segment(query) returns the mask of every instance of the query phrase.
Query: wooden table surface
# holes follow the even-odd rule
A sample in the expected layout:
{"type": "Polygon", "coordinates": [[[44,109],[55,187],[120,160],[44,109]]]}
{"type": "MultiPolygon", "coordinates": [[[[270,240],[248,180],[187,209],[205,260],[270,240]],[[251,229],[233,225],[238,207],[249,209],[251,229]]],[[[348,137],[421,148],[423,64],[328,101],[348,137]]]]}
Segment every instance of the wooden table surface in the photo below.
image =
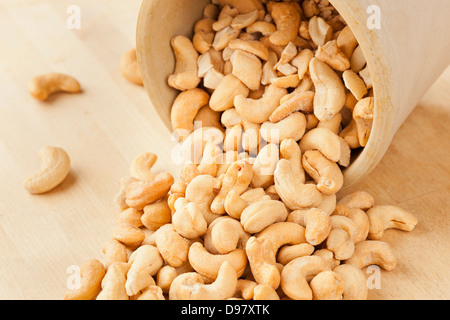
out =
{"type": "MultiPolygon", "coordinates": [[[[178,174],[178,168],[172,163],[170,153],[174,145],[169,132],[159,120],[143,88],[132,84],[123,79],[119,71],[118,62],[125,51],[135,46],[135,28],[140,1],[110,0],[1,0],[0,5],[0,262],[0,299],[61,299],[66,289],[67,268],[93,258],[102,259],[101,247],[110,236],[117,210],[113,202],[120,178],[128,174],[128,167],[133,158],[142,152],[151,151],[160,155],[156,168],[178,174]],[[29,195],[23,187],[23,180],[39,166],[38,150],[45,145],[61,146],[71,155],[72,169],[69,176],[61,186],[48,194],[37,196],[29,195]],[[26,83],[32,76],[52,71],[63,72],[73,75],[83,84],[83,94],[74,95],[60,94],[43,103],[32,99],[26,91],[26,83]],[[81,11],[81,29],[70,30],[66,25],[69,5],[78,5],[81,11]]],[[[377,203],[398,205],[415,214],[420,222],[412,233],[389,230],[383,239],[391,244],[399,262],[395,271],[381,273],[380,289],[370,290],[370,299],[450,299],[450,246],[449,242],[450,220],[449,214],[450,200],[450,67],[433,86],[398,132],[387,154],[376,170],[352,189],[368,191],[375,196],[377,203]]]]}

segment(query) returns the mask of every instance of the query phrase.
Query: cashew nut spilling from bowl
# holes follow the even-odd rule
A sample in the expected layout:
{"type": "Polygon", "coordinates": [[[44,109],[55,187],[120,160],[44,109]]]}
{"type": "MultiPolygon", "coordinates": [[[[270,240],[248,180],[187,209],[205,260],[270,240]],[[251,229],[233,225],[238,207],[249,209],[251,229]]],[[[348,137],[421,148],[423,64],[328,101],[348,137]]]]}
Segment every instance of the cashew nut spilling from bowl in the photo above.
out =
{"type": "Polygon", "coordinates": [[[180,146],[181,162],[180,176],[176,178],[170,173],[155,171],[156,154],[145,153],[134,159],[128,176],[122,179],[116,203],[120,212],[113,234],[103,248],[105,267],[99,262],[89,264],[91,272],[82,274],[82,286],[79,292],[68,291],[68,296],[89,299],[101,298],[138,300],[221,299],[267,300],[290,299],[308,300],[315,299],[366,300],[369,292],[362,269],[375,263],[387,271],[395,268],[397,260],[393,253],[395,245],[379,240],[387,229],[413,230],[418,221],[413,215],[397,207],[376,205],[374,197],[364,190],[341,196],[345,182],[343,172],[352,162],[352,155],[367,144],[370,137],[374,115],[374,97],[367,63],[355,37],[340,15],[327,0],[273,1],[249,0],[215,0],[204,8],[202,18],[195,24],[192,38],[177,35],[171,39],[175,57],[175,68],[167,83],[179,91],[171,110],[171,122],[180,146]]]}

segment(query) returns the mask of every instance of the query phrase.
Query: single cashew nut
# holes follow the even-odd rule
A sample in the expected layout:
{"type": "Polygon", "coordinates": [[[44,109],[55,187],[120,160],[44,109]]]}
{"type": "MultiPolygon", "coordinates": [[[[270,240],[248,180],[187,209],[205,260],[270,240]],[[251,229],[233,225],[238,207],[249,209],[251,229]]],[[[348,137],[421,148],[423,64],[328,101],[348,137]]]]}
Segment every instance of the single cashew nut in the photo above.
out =
{"type": "Polygon", "coordinates": [[[176,268],[181,266],[188,260],[189,242],[178,233],[176,231],[172,224],[167,224],[159,228],[155,233],[155,244],[164,260],[171,266],[176,268]]]}
{"type": "Polygon", "coordinates": [[[267,188],[274,184],[274,172],[276,168],[277,164],[279,160],[279,148],[277,144],[269,143],[261,149],[256,157],[255,162],[253,165],[253,169],[254,173],[251,184],[253,188],[267,188]]]}
{"type": "Polygon", "coordinates": [[[129,81],[138,85],[143,85],[143,81],[139,65],[137,59],[136,49],[134,48],[127,51],[122,57],[120,61],[120,70],[123,77],[129,81]]]}
{"type": "Polygon", "coordinates": [[[304,114],[300,112],[294,112],[282,120],[276,123],[273,123],[269,121],[263,123],[260,130],[262,138],[266,141],[270,143],[280,143],[286,139],[292,139],[298,141],[303,137],[306,131],[306,118],[304,114]]]}
{"type": "Polygon", "coordinates": [[[369,233],[370,223],[367,214],[362,210],[358,208],[350,208],[342,204],[338,204],[335,209],[332,215],[340,215],[351,219],[356,226],[356,231],[352,238],[354,243],[356,244],[367,239],[369,233]]]}
{"type": "Polygon", "coordinates": [[[380,206],[375,206],[367,211],[367,214],[369,221],[370,226],[368,238],[372,240],[378,240],[382,238],[384,231],[391,228],[409,232],[413,230],[418,222],[418,220],[415,216],[408,212],[400,208],[395,206],[386,205],[380,206]]]}
{"type": "Polygon", "coordinates": [[[45,100],[51,95],[55,93],[60,92],[77,93],[81,91],[81,86],[79,82],[74,78],[68,75],[57,73],[49,73],[32,78],[28,84],[28,90],[31,95],[36,99],[41,100],[45,100]]]}
{"type": "Polygon", "coordinates": [[[172,217],[172,223],[176,231],[182,236],[188,239],[195,239],[205,234],[208,226],[201,208],[194,202],[190,202],[184,198],[180,198],[175,201],[174,208],[175,206],[175,212],[172,217]]]}
{"type": "Polygon", "coordinates": [[[269,119],[272,123],[276,123],[284,119],[294,112],[300,111],[304,113],[313,113],[313,102],[315,93],[311,91],[305,91],[307,92],[295,93],[291,97],[285,101],[281,100],[281,105],[271,114],[269,119]]]}
{"type": "Polygon", "coordinates": [[[330,216],[322,210],[315,208],[309,209],[297,210],[290,212],[287,218],[287,221],[297,223],[305,228],[305,233],[306,241],[310,244],[316,246],[323,242],[328,236],[332,228],[332,222],[330,216]]]}
{"type": "Polygon", "coordinates": [[[346,55],[341,51],[338,45],[336,40],[331,40],[333,41],[329,41],[323,45],[320,45],[314,56],[327,64],[332,68],[337,71],[343,72],[350,68],[350,62],[346,55]]]}
{"type": "Polygon", "coordinates": [[[262,60],[267,61],[269,58],[269,50],[262,42],[254,40],[249,40],[235,39],[231,41],[230,42],[228,48],[232,50],[242,50],[255,55],[262,60]]]}
{"type": "Polygon", "coordinates": [[[122,223],[115,226],[113,230],[113,239],[114,239],[122,243],[126,246],[130,248],[135,249],[141,245],[145,238],[145,234],[144,234],[143,230],[135,226],[126,223],[122,223]]]}
{"type": "Polygon", "coordinates": [[[70,159],[67,153],[63,149],[55,147],[45,147],[39,151],[39,155],[41,163],[41,168],[26,179],[24,186],[27,191],[32,194],[40,194],[45,193],[55,188],[65,180],[70,171],[70,159]]]}
{"type": "Polygon", "coordinates": [[[374,114],[374,97],[368,97],[360,100],[355,106],[353,112],[353,119],[355,120],[357,129],[359,142],[362,147],[366,146],[371,134],[373,122],[374,114]]]}
{"type": "Polygon", "coordinates": [[[308,243],[299,243],[301,244],[293,245],[286,245],[280,248],[280,249],[277,255],[277,262],[283,264],[281,265],[285,265],[296,258],[312,255],[315,249],[315,247],[314,246],[308,243]]]}
{"type": "Polygon", "coordinates": [[[368,288],[366,282],[366,278],[364,274],[360,269],[353,265],[349,264],[345,264],[337,266],[333,270],[333,272],[341,276],[345,284],[343,295],[343,300],[366,300],[368,295],[368,288]]]}
{"type": "Polygon", "coordinates": [[[326,248],[334,253],[335,259],[343,260],[351,258],[354,253],[355,249],[355,245],[352,239],[345,230],[339,228],[331,230],[326,242],[326,248]]]}
{"type": "Polygon", "coordinates": [[[151,171],[155,163],[157,162],[158,158],[155,154],[150,152],[146,152],[139,155],[134,159],[130,167],[130,176],[139,180],[145,180],[147,181],[155,179],[156,174],[151,171]]]}
{"type": "Polygon", "coordinates": [[[257,233],[261,231],[267,227],[277,222],[285,221],[288,215],[288,212],[283,202],[275,200],[262,200],[251,204],[242,212],[240,220],[243,227],[245,231],[251,234],[257,233]]]}
{"type": "Polygon", "coordinates": [[[286,265],[281,272],[281,287],[284,293],[289,297],[296,300],[312,300],[313,296],[313,293],[308,283],[309,280],[318,274],[324,271],[330,271],[331,269],[325,260],[319,256],[305,256],[293,260],[286,265]]]}
{"type": "Polygon", "coordinates": [[[341,261],[338,259],[336,259],[333,252],[325,248],[323,249],[321,249],[314,251],[313,256],[318,256],[324,259],[330,267],[332,269],[333,269],[339,265],[340,265],[341,261]]]}
{"type": "MultiPolygon", "coordinates": [[[[165,197],[156,203],[150,204],[144,207],[143,212],[144,212],[140,218],[141,223],[148,229],[156,231],[158,229],[162,226],[166,224],[171,222],[172,218],[172,214],[171,209],[169,205],[169,199],[173,194],[169,198],[165,197]]],[[[180,197],[185,195],[184,194],[180,194],[180,197]]]]}
{"type": "Polygon", "coordinates": [[[240,219],[242,212],[251,204],[258,201],[263,200],[269,200],[272,198],[267,195],[264,189],[260,188],[254,188],[256,189],[251,189],[245,192],[240,196],[235,190],[231,190],[226,197],[224,205],[226,211],[229,216],[236,219],[240,219]]]}
{"type": "Polygon", "coordinates": [[[106,269],[108,269],[111,264],[118,262],[127,262],[128,260],[128,255],[126,246],[122,243],[112,238],[110,240],[106,242],[102,248],[102,252],[104,255],[104,264],[106,269]]]}
{"type": "Polygon", "coordinates": [[[316,93],[314,99],[314,113],[319,120],[323,121],[332,119],[334,115],[340,112],[344,106],[346,101],[346,94],[345,87],[341,79],[334,70],[325,63],[314,57],[310,62],[309,67],[312,81],[314,82],[316,93]]]}
{"type": "Polygon", "coordinates": [[[266,285],[258,284],[254,289],[254,295],[253,300],[280,300],[280,298],[277,292],[274,288],[271,287],[266,285]]]}
{"type": "Polygon", "coordinates": [[[254,290],[257,285],[258,285],[255,281],[244,279],[238,279],[237,282],[236,290],[236,294],[241,297],[245,300],[252,300],[254,296],[254,290]]]}
{"type": "Polygon", "coordinates": [[[258,90],[261,84],[262,70],[262,65],[261,61],[257,56],[245,51],[237,49],[235,50],[230,59],[233,67],[232,72],[233,75],[240,80],[251,90],[258,90]]]}
{"type": "Polygon", "coordinates": [[[246,97],[249,95],[250,91],[246,85],[233,75],[229,74],[230,75],[225,76],[218,86],[214,91],[209,101],[211,109],[217,112],[221,112],[234,107],[234,98],[240,95],[246,97]]]}
{"type": "Polygon", "coordinates": [[[337,203],[338,205],[342,205],[346,206],[350,208],[358,208],[365,211],[369,209],[375,205],[375,200],[372,195],[364,191],[358,191],[349,194],[341,198],[337,203]]]}
{"type": "Polygon", "coordinates": [[[335,194],[340,191],[343,185],[344,181],[343,175],[341,170],[336,163],[331,161],[324,156],[320,151],[314,150],[307,150],[303,155],[303,159],[302,163],[305,170],[314,180],[317,184],[317,187],[319,191],[325,194],[335,194]]]}
{"type": "Polygon", "coordinates": [[[390,271],[394,269],[397,263],[397,260],[390,246],[386,243],[381,241],[371,240],[367,240],[356,244],[355,249],[353,256],[345,261],[346,264],[352,264],[361,269],[370,265],[377,265],[388,271],[390,271]]]}
{"type": "Polygon", "coordinates": [[[64,297],[64,300],[94,300],[97,296],[101,290],[101,283],[104,277],[106,272],[105,268],[101,262],[95,259],[84,262],[80,267],[80,272],[81,282],[79,288],[71,289],[67,290],[64,297]]]}
{"type": "Polygon", "coordinates": [[[190,246],[189,253],[189,261],[194,270],[203,276],[212,279],[217,279],[221,265],[227,260],[233,267],[239,278],[243,273],[247,264],[247,258],[244,250],[238,248],[226,254],[212,254],[206,250],[204,246],[199,242],[195,242],[190,246]]]}
{"type": "Polygon", "coordinates": [[[168,85],[181,91],[197,88],[202,78],[198,77],[198,59],[199,55],[190,39],[184,36],[176,36],[171,39],[171,43],[176,59],[176,65],[174,73],[168,77],[168,85]]]}
{"type": "Polygon", "coordinates": [[[169,293],[169,300],[181,300],[181,298],[179,292],[181,286],[184,285],[188,285],[186,286],[193,285],[199,283],[203,284],[204,282],[203,277],[199,274],[195,272],[185,272],[187,273],[182,273],[177,276],[172,282],[170,286],[169,293]]]}
{"type": "Polygon", "coordinates": [[[224,261],[219,270],[218,274],[213,283],[209,284],[194,283],[189,285],[181,284],[178,290],[178,298],[182,300],[225,300],[232,297],[235,293],[237,282],[237,276],[236,271],[232,265],[228,261],[224,261]]]}
{"type": "Polygon", "coordinates": [[[342,300],[345,287],[345,282],[343,278],[339,274],[329,270],[320,273],[313,278],[310,283],[310,287],[312,291],[313,295],[313,300],[342,300]]]}
{"type": "Polygon", "coordinates": [[[268,10],[271,15],[277,27],[277,31],[270,36],[270,42],[275,45],[284,46],[289,44],[289,42],[294,41],[297,36],[299,30],[301,19],[300,13],[298,9],[294,3],[274,2],[270,2],[268,6],[268,10]]]}
{"type": "Polygon", "coordinates": [[[275,188],[278,194],[288,208],[292,210],[296,210],[311,207],[317,207],[322,203],[323,197],[314,184],[305,184],[302,182],[302,178],[295,174],[295,172],[289,160],[285,159],[280,159],[274,174],[275,184],[275,188]]]}
{"type": "Polygon", "coordinates": [[[101,283],[102,290],[97,296],[96,300],[129,300],[129,296],[126,291],[125,286],[126,280],[127,280],[126,276],[130,266],[128,263],[121,262],[117,262],[110,265],[101,283]]]}
{"type": "Polygon", "coordinates": [[[141,294],[137,297],[137,300],[165,300],[162,289],[159,286],[153,285],[150,286],[142,290],[141,294]]]}
{"type": "Polygon", "coordinates": [[[246,243],[250,237],[249,233],[245,232],[240,222],[234,219],[227,217],[222,217],[217,219],[208,227],[208,231],[204,238],[204,244],[208,251],[212,253],[226,254],[238,248],[245,249],[246,243]],[[210,243],[208,247],[206,243],[210,243]]]}

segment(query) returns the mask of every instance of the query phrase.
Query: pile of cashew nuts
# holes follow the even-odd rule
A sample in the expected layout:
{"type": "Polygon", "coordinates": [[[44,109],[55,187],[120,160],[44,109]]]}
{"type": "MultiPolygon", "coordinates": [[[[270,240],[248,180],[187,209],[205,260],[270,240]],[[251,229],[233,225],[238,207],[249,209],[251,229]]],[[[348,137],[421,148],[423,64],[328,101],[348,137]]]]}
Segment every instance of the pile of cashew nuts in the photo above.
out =
{"type": "Polygon", "coordinates": [[[129,175],[120,182],[121,187],[115,201],[120,210],[112,236],[102,249],[104,260],[89,260],[81,266],[81,286],[66,292],[65,299],[180,300],[223,300],[227,299],[258,300],[365,300],[368,296],[366,277],[362,269],[370,265],[377,265],[388,271],[395,268],[397,260],[390,245],[381,240],[386,229],[413,230],[418,221],[412,214],[394,206],[376,205],[374,197],[363,191],[337,198],[344,182],[342,170],[350,165],[352,150],[364,147],[369,139],[373,116],[373,97],[365,59],[349,28],[327,0],[270,2],[257,0],[218,0],[204,7],[204,18],[196,24],[193,39],[178,35],[171,40],[177,61],[175,71],[168,79],[168,84],[180,91],[172,109],[172,125],[178,139],[183,163],[179,180],[167,172],[153,172],[157,157],[154,153],[140,154],[131,165],[129,175]]]}

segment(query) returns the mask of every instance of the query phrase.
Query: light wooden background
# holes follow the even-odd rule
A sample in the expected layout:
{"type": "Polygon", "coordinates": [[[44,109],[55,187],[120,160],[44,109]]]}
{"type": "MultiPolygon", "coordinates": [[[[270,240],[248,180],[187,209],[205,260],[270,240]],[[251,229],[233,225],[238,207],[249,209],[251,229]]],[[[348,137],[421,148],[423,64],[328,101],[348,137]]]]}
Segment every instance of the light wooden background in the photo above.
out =
{"type": "MultiPolygon", "coordinates": [[[[92,258],[101,258],[101,246],[110,236],[116,210],[113,199],[118,190],[118,180],[127,174],[129,164],[136,155],[151,150],[159,155],[158,167],[178,175],[178,168],[171,163],[170,151],[174,144],[170,139],[170,134],[157,117],[143,88],[129,83],[120,76],[118,65],[121,54],[135,46],[135,30],[140,1],[120,0],[1,0],[0,5],[0,299],[61,299],[66,289],[67,268],[92,258]],[[59,187],[46,195],[31,196],[23,188],[23,180],[39,166],[38,150],[45,145],[60,146],[67,150],[72,160],[72,170],[67,180],[59,187]],[[65,72],[74,76],[83,84],[84,92],[78,95],[58,95],[44,103],[33,100],[26,91],[26,83],[32,76],[51,71],[65,72]],[[77,4],[81,10],[81,30],[70,30],[66,27],[67,7],[77,4]]],[[[384,240],[391,244],[399,260],[398,266],[394,271],[381,273],[381,289],[370,291],[370,299],[450,299],[449,209],[450,205],[450,69],[447,69],[398,132],[391,147],[379,167],[355,188],[372,192],[378,203],[398,205],[416,214],[420,221],[414,232],[387,231],[384,240]]]]}

